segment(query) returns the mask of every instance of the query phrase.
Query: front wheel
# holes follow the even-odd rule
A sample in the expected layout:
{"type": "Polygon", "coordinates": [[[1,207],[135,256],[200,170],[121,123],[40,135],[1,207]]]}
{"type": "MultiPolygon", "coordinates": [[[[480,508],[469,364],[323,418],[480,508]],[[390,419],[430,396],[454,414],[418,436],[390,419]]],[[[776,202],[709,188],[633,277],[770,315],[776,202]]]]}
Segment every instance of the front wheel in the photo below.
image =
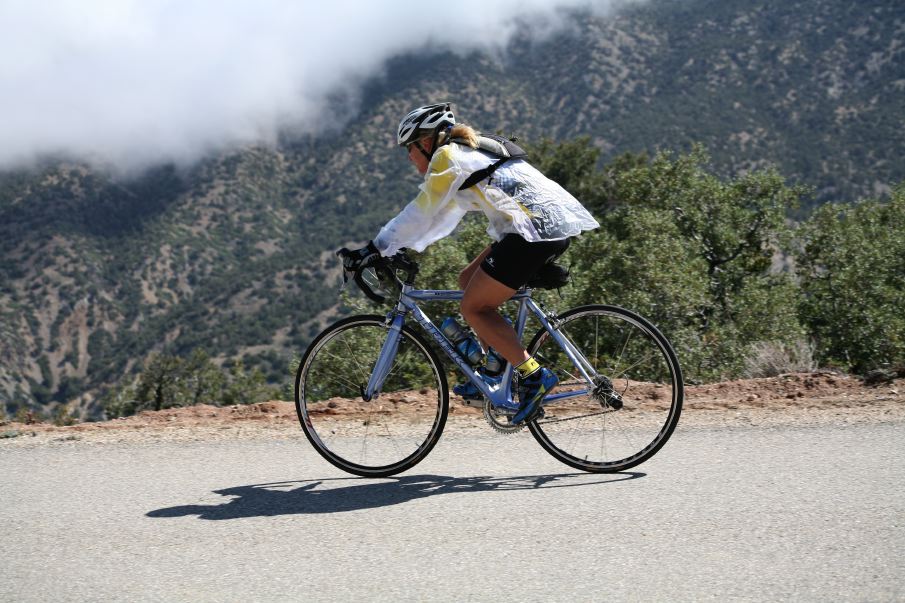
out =
{"type": "Polygon", "coordinates": [[[340,320],[315,338],[301,360],[296,379],[295,393],[297,412],[303,431],[318,453],[335,466],[347,472],[364,477],[386,477],[410,468],[425,458],[440,437],[448,414],[448,392],[446,378],[440,362],[423,337],[407,327],[403,327],[396,353],[379,396],[367,401],[362,396],[388,333],[383,316],[366,315],[340,320]]]}
{"type": "Polygon", "coordinates": [[[581,395],[545,404],[543,417],[528,424],[531,433],[544,449],[563,463],[584,471],[606,473],[622,471],[646,461],[665,444],[678,423],[684,396],[683,378],[676,355],[669,343],[656,327],[637,314],[615,306],[591,305],[572,309],[560,316],[559,330],[587,360],[586,370],[595,380],[590,387],[578,369],[545,329],[537,333],[529,346],[529,351],[544,366],[555,372],[560,381],[552,395],[569,391],[586,391],[581,395]]]}

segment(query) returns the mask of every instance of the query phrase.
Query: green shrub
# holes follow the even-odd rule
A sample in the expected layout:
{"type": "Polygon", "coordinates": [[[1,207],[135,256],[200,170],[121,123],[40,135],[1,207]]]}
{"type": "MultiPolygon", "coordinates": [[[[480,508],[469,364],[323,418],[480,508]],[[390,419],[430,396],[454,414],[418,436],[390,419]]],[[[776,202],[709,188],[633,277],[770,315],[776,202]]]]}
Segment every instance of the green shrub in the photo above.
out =
{"type": "Polygon", "coordinates": [[[804,297],[801,306],[802,319],[816,339],[818,354],[822,362],[831,363],[862,374],[885,365],[894,367],[905,365],[905,184],[899,184],[886,203],[870,200],[848,206],[828,205],[821,207],[801,229],[802,246],[797,259],[804,297]]]}
{"type": "Polygon", "coordinates": [[[157,355],[152,357],[135,382],[115,389],[104,396],[103,405],[108,417],[128,416],[144,410],[161,410],[198,404],[224,405],[233,404],[249,404],[274,398],[278,392],[267,384],[263,373],[257,369],[247,371],[240,360],[235,361],[229,369],[225,371],[217,366],[203,350],[197,349],[187,358],[168,355],[157,355]]]}

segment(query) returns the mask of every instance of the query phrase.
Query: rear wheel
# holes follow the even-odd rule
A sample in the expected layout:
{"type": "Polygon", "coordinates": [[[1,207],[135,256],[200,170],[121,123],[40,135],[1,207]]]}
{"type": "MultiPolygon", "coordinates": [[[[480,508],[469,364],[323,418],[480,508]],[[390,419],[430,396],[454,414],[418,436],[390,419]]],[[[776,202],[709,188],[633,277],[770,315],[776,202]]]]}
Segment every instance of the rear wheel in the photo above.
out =
{"type": "Polygon", "coordinates": [[[356,316],[339,321],[320,334],[310,345],[302,359],[297,373],[295,393],[297,410],[302,429],[316,450],[333,465],[352,474],[368,477],[389,476],[411,468],[428,454],[440,437],[448,414],[448,394],[446,378],[438,358],[421,336],[407,327],[403,327],[397,351],[379,397],[366,402],[362,395],[388,333],[384,316],[356,316]]]}
{"type": "Polygon", "coordinates": [[[676,355],[666,338],[649,322],[635,313],[614,306],[595,305],[575,308],[561,315],[559,329],[586,358],[595,384],[589,387],[578,370],[553,338],[544,329],[537,333],[529,346],[529,352],[544,366],[555,372],[560,381],[553,395],[571,390],[588,390],[586,394],[545,404],[543,417],[529,424],[529,429],[541,446],[561,462],[584,471],[607,473],[625,470],[646,461],[664,445],[677,425],[684,397],[683,379],[676,355]]]}

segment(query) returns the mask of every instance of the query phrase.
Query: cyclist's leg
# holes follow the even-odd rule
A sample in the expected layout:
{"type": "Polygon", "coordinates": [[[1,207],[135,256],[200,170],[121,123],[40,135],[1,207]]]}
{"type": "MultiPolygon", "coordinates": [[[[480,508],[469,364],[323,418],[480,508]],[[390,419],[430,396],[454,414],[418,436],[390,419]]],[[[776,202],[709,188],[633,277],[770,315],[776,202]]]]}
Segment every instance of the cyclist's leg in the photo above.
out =
{"type": "Polygon", "coordinates": [[[569,247],[569,240],[529,242],[517,234],[508,234],[481,253],[459,276],[465,292],[460,309],[462,314],[485,345],[491,346],[515,367],[529,358],[514,330],[500,315],[498,308],[535,274],[540,267],[562,254],[569,247]]]}
{"type": "Polygon", "coordinates": [[[498,308],[515,294],[515,290],[492,278],[478,266],[464,290],[464,294],[460,308],[462,315],[483,342],[492,347],[515,367],[528,359],[528,355],[512,326],[500,315],[498,308]]]}
{"type": "Polygon", "coordinates": [[[485,340],[518,370],[522,379],[519,395],[519,410],[511,419],[511,423],[515,425],[531,420],[540,413],[543,399],[558,382],[557,377],[549,370],[540,366],[528,353],[521,343],[514,329],[498,312],[498,307],[517,291],[497,281],[480,268],[474,274],[463,296],[461,311],[464,317],[481,338],[485,340]]]}
{"type": "MultiPolygon", "coordinates": [[[[487,246],[483,251],[462,270],[459,276],[459,286],[461,290],[466,290],[475,273],[480,269],[480,264],[484,259],[492,250],[492,246],[487,246]]],[[[457,384],[453,388],[453,392],[458,395],[467,400],[471,399],[478,400],[483,399],[483,396],[475,385],[469,381],[457,384]]],[[[478,369],[485,381],[492,385],[500,382],[500,378],[495,374],[491,376],[484,372],[484,367],[478,369]]],[[[478,338],[482,346],[485,350],[489,350],[491,344],[478,334],[478,338]]]]}
{"type": "Polygon", "coordinates": [[[474,274],[484,259],[490,252],[492,248],[491,246],[487,246],[483,251],[462,270],[458,278],[459,288],[465,290],[474,274]]]}
{"type": "Polygon", "coordinates": [[[531,420],[541,412],[543,399],[558,384],[558,379],[552,371],[539,365],[522,346],[515,331],[502,317],[498,311],[499,306],[507,300],[543,266],[563,253],[569,247],[569,240],[530,242],[518,235],[509,234],[493,245],[465,289],[461,307],[462,314],[480,337],[492,346],[517,369],[521,377],[518,412],[510,419],[513,425],[531,420]]]}

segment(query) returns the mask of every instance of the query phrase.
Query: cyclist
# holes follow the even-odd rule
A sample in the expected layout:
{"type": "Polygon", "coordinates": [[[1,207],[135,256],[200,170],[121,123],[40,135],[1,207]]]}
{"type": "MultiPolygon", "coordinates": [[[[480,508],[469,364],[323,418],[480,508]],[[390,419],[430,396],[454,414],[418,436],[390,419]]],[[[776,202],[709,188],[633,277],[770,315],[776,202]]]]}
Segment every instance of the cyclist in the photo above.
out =
{"type": "Polygon", "coordinates": [[[543,266],[561,255],[568,248],[571,238],[585,231],[597,228],[599,224],[574,197],[504,145],[502,140],[483,137],[468,125],[457,124],[449,102],[419,107],[406,115],[398,127],[397,144],[407,149],[409,159],[424,177],[418,195],[365,246],[346,256],[346,268],[352,270],[371,264],[380,256],[391,256],[405,246],[420,252],[430,244],[450,234],[468,211],[482,211],[489,220],[488,233],[495,241],[481,252],[459,275],[459,284],[464,293],[460,308],[461,314],[486,346],[491,346],[518,370],[520,375],[519,408],[511,420],[513,425],[532,419],[541,407],[542,400],[558,382],[557,377],[528,354],[513,328],[497,310],[543,266]],[[490,176],[464,188],[470,177],[482,170],[490,171],[490,176]]]}

